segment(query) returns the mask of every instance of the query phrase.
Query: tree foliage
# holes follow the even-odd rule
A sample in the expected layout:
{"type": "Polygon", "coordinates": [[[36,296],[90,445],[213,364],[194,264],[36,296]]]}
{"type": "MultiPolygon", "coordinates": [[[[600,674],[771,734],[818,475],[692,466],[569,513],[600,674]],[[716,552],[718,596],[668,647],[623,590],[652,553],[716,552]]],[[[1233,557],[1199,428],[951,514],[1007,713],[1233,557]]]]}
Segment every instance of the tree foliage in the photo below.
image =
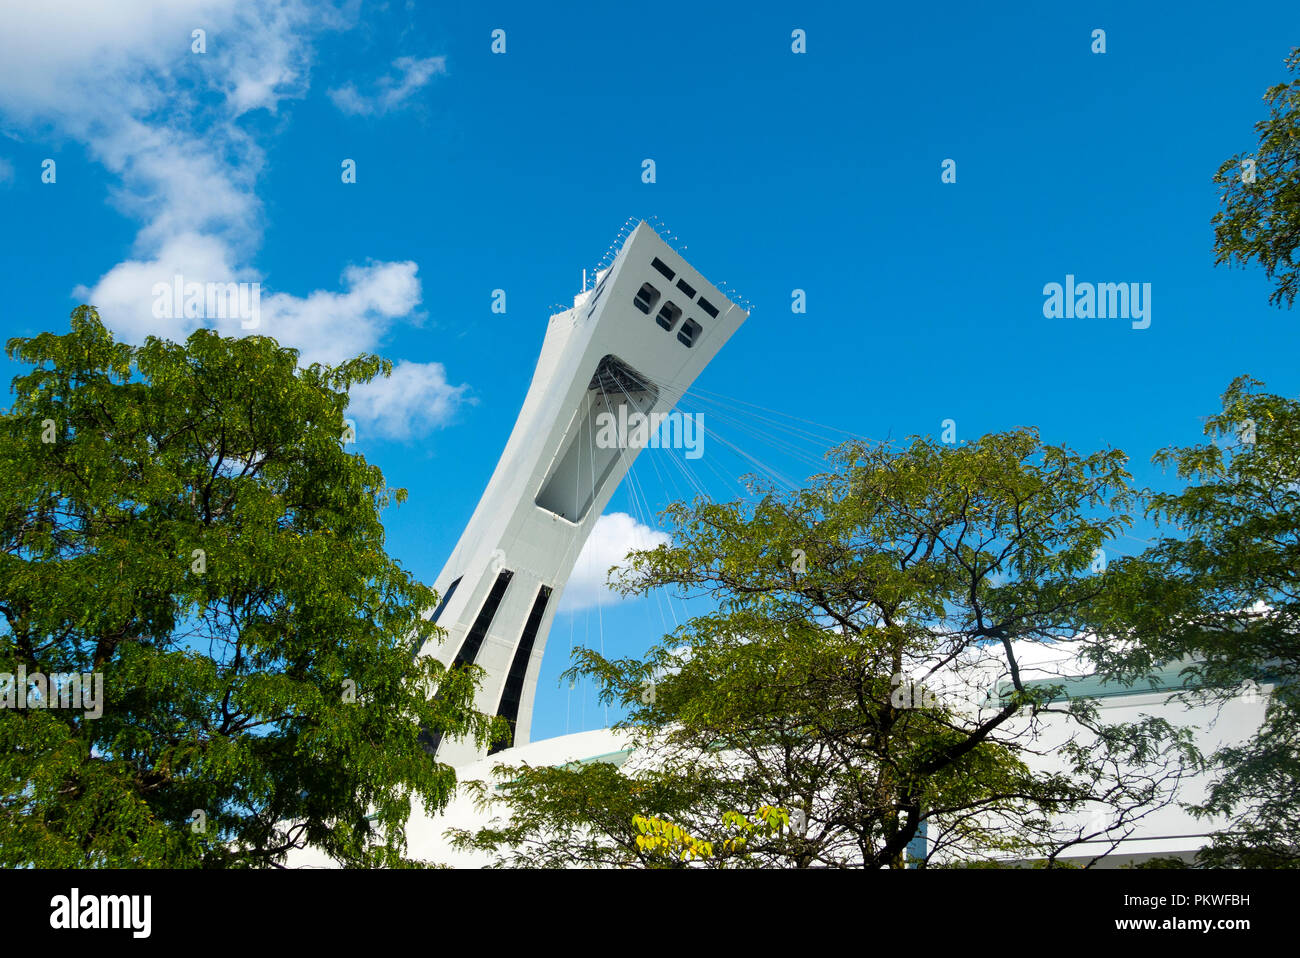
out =
{"type": "Polygon", "coordinates": [[[436,598],[385,553],[380,510],[406,494],[386,487],[381,472],[341,444],[348,388],[391,370],[379,357],[362,356],[335,367],[297,368],[297,354],[264,337],[230,338],[199,329],[182,345],[150,337],[141,348],[114,341],[90,306],[74,310],[70,332],[10,340],[8,355],[36,368],[14,379],[15,402],[0,426],[0,672],[100,674],[104,692],[101,717],[63,708],[0,709],[0,861],[6,866],[263,866],[281,863],[287,850],[309,844],[349,864],[402,864],[402,834],[413,799],[431,810],[444,804],[455,780],[451,769],[436,764],[418,742],[422,725],[483,736],[491,721],[472,710],[473,673],[444,676],[432,656],[412,664],[412,648],[437,634],[425,616],[436,598]],[[436,702],[425,692],[441,681],[436,702]]]}
{"type": "MultiPolygon", "coordinates": [[[[1277,305],[1293,305],[1300,282],[1300,265],[1295,258],[1300,246],[1300,77],[1271,87],[1263,97],[1269,105],[1270,116],[1255,125],[1260,140],[1253,153],[1238,153],[1223,163],[1214,179],[1221,188],[1221,210],[1211,219],[1215,227],[1216,264],[1245,265],[1255,260],[1276,284],[1269,301],[1277,305]]],[[[1285,62],[1291,72],[1300,74],[1300,47],[1295,48],[1285,62]]]]}
{"type": "Polygon", "coordinates": [[[1195,758],[1185,735],[1153,717],[1125,726],[1104,725],[1089,700],[1069,700],[1062,684],[1034,682],[1021,656],[1035,648],[1072,648],[1089,607],[1109,581],[1093,570],[1097,547],[1127,525],[1128,481],[1121,452],[1082,455],[1043,443],[1027,428],[956,447],[918,438],[903,448],[852,443],[833,451],[833,470],[790,493],[755,485],[756,501],[678,503],[668,509],[672,543],[632,554],[618,584],[629,595],[664,586],[711,598],[714,611],[697,616],[638,658],[611,661],[593,650],[579,650],[575,671],[595,677],[606,701],[627,708],[632,754],[621,768],[596,763],[567,769],[505,768],[498,800],[511,814],[507,825],[457,837],[462,846],[495,851],[509,864],[648,864],[634,824],[637,815],[658,818],[716,849],[732,814],[751,821],[765,806],[785,809],[793,826],[747,836],[742,860],[687,854],[683,866],[905,867],[908,847],[925,826],[928,860],[1041,857],[1050,861],[1084,840],[1122,836],[1144,815],[1168,802],[1171,785],[1195,758]],[[1055,768],[1033,771],[1034,736],[1049,717],[1070,732],[1051,746],[1055,768]],[[1104,807],[1106,819],[1090,829],[1060,825],[1057,813],[1091,806],[1104,807]]]}
{"type": "Polygon", "coordinates": [[[1100,633],[1125,641],[1107,643],[1094,656],[1109,673],[1148,674],[1165,662],[1186,661],[1184,672],[1202,694],[1226,701],[1273,685],[1263,724],[1248,741],[1220,749],[1212,758],[1217,772],[1207,800],[1195,808],[1203,816],[1225,816],[1229,822],[1203,859],[1216,865],[1300,865],[1300,810],[1296,803],[1296,784],[1300,779],[1300,532],[1300,402],[1256,390],[1264,384],[1244,376],[1234,380],[1222,397],[1222,411],[1206,420],[1204,444],[1160,451],[1155,461],[1173,468],[1186,485],[1179,491],[1152,495],[1148,510],[1159,522],[1179,528],[1177,535],[1165,535],[1140,556],[1111,568],[1118,587],[1110,592],[1096,625],[1100,633]]]}
{"type": "Polygon", "coordinates": [[[751,837],[771,835],[790,824],[790,816],[785,810],[766,805],[759,807],[752,821],[734,810],[724,811],[721,823],[724,833],[715,840],[698,839],[671,822],[651,816],[634,815],[633,824],[639,834],[636,840],[639,847],[653,851],[668,860],[686,861],[731,856],[744,856],[751,837]]]}

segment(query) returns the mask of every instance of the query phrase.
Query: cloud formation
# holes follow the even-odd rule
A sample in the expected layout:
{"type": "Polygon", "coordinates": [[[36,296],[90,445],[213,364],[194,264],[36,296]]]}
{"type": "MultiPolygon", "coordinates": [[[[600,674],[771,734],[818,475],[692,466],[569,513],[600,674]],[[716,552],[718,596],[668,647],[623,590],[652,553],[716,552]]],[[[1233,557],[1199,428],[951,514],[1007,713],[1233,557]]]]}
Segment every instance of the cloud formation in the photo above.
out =
{"type": "Polygon", "coordinates": [[[343,113],[350,115],[382,115],[398,109],[405,105],[415,93],[426,85],[435,75],[446,74],[445,57],[438,56],[421,59],[410,57],[400,57],[392,63],[397,75],[386,75],[377,80],[375,93],[370,96],[362,95],[352,83],[328,91],[330,98],[343,113]]]}
{"type": "Polygon", "coordinates": [[[408,440],[448,421],[465,399],[468,385],[451,386],[442,363],[418,363],[401,360],[396,362],[391,376],[355,386],[352,391],[348,414],[366,423],[378,436],[389,439],[408,440]]]}
{"type": "MultiPolygon", "coordinates": [[[[0,37],[0,114],[11,123],[81,143],[114,178],[109,198],[117,210],[141,223],[129,257],[71,292],[81,301],[93,303],[116,335],[136,343],[151,333],[181,340],[201,324],[231,335],[256,331],[302,351],[302,362],[336,362],[361,352],[375,352],[395,323],[420,320],[421,287],[413,261],[342,265],[342,290],[315,290],[303,295],[262,289],[261,321],[255,329],[243,330],[238,319],[155,317],[153,289],[180,274],[186,283],[261,282],[253,260],[262,240],[263,206],[255,191],[266,157],[248,118],[259,110],[274,115],[285,102],[303,97],[309,88],[314,41],[319,32],[349,27],[344,11],[328,4],[286,0],[47,0],[9,10],[0,37]]],[[[442,424],[453,412],[465,388],[448,386],[442,365],[403,363],[407,392],[372,386],[369,398],[354,403],[358,416],[377,415],[376,434],[409,436],[442,424]],[[398,428],[402,400],[410,400],[405,429],[398,428]]],[[[396,107],[446,66],[442,58],[396,60],[399,77],[382,79],[375,97],[356,101],[380,112],[396,107]]]]}
{"type": "Polygon", "coordinates": [[[622,596],[610,590],[606,584],[609,569],[614,566],[624,567],[626,555],[633,550],[647,550],[672,541],[667,534],[639,522],[631,515],[620,512],[602,514],[593,527],[563,592],[558,611],[573,611],[616,603],[622,600],[622,596]]]}

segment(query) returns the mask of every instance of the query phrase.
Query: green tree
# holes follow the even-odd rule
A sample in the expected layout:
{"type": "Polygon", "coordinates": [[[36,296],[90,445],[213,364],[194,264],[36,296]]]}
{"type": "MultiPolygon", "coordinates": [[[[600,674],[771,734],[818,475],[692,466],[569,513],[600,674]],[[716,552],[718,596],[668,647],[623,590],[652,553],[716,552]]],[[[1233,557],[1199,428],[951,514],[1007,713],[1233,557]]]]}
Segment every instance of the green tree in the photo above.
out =
{"type": "Polygon", "coordinates": [[[6,866],[274,866],[291,850],[309,844],[348,864],[404,865],[403,829],[415,798],[431,811],[444,805],[454,784],[453,770],[435,763],[420,744],[421,727],[437,727],[484,738],[493,723],[472,710],[473,672],[445,675],[431,656],[412,663],[412,647],[437,637],[426,616],[436,598],[385,553],[380,510],[406,493],[386,487],[380,470],[342,448],[347,389],[391,370],[374,355],[299,370],[296,353],[264,337],[228,338],[200,329],[182,345],[151,337],[141,348],[115,342],[90,306],[74,310],[70,332],[10,340],[8,355],[36,368],[12,381],[16,400],[0,424],[0,673],[99,674],[104,694],[99,717],[34,699],[0,710],[0,863],[6,866]],[[434,702],[425,690],[438,682],[442,692],[434,702]]]}
{"type": "MultiPolygon", "coordinates": [[[[521,868],[616,867],[656,868],[687,866],[681,856],[667,856],[644,842],[644,834],[636,823],[646,809],[654,809],[659,820],[670,821],[693,814],[697,819],[710,794],[717,791],[712,782],[687,772],[682,777],[651,769],[632,778],[622,773],[616,763],[602,761],[561,766],[497,765],[496,781],[468,781],[460,784],[483,812],[509,810],[478,830],[450,829],[453,848],[496,854],[495,865],[521,868]]],[[[726,810],[719,804],[712,806],[719,820],[726,810]]]]}
{"type": "MultiPolygon", "coordinates": [[[[1222,210],[1214,215],[1216,264],[1245,265],[1255,259],[1276,285],[1268,301],[1278,305],[1293,305],[1300,282],[1300,264],[1295,259],[1300,246],[1300,75],[1293,81],[1272,86],[1263,97],[1270,107],[1270,117],[1255,124],[1260,143],[1252,153],[1237,153],[1221,166],[1214,179],[1220,185],[1222,210]]],[[[1296,47],[1285,62],[1291,72],[1300,72],[1300,47],[1296,47]]]]}
{"type": "MultiPolygon", "coordinates": [[[[1223,394],[1221,412],[1206,422],[1207,444],[1162,450],[1155,458],[1189,484],[1183,490],[1150,496],[1148,514],[1181,530],[1179,535],[1164,535],[1145,553],[1113,570],[1118,584],[1099,605],[1095,627],[1107,641],[1092,653],[1099,667],[1112,677],[1148,674],[1165,663],[1180,662],[1199,696],[1225,700],[1275,682],[1262,726],[1246,742],[1220,749],[1210,758],[1216,771],[1207,799],[1191,809],[1204,817],[1228,821],[1198,858],[1203,865],[1300,866],[1300,811],[1295,802],[1296,781],[1300,780],[1300,706],[1296,681],[1300,668],[1300,452],[1300,403],[1254,390],[1264,384],[1242,375],[1223,394]]],[[[1260,144],[1253,153],[1233,155],[1216,173],[1223,209],[1214,216],[1216,262],[1243,266],[1255,259],[1275,285],[1268,301],[1291,307],[1300,284],[1300,265],[1294,260],[1300,245],[1300,79],[1267,90],[1270,117],[1256,124],[1260,144]]],[[[1299,46],[1285,60],[1290,72],[1300,71],[1299,46]]]]}
{"type": "Polygon", "coordinates": [[[761,805],[752,821],[734,810],[725,811],[722,816],[723,835],[712,841],[695,838],[673,823],[651,816],[634,815],[633,824],[639,834],[636,844],[670,860],[683,861],[746,855],[749,841],[754,836],[770,835],[790,825],[790,816],[785,810],[761,805]]]}
{"type": "Polygon", "coordinates": [[[1210,865],[1300,866],[1300,809],[1295,800],[1300,763],[1300,402],[1254,390],[1264,384],[1239,376],[1223,394],[1221,411],[1206,422],[1206,444],[1162,450],[1155,458],[1188,483],[1179,491],[1151,495],[1148,512],[1160,522],[1178,527],[1180,533],[1162,537],[1139,557],[1117,563],[1110,571],[1118,586],[1109,592],[1095,626],[1101,634],[1125,640],[1100,647],[1093,655],[1108,674],[1146,675],[1168,662],[1187,661],[1183,671],[1201,696],[1224,701],[1244,695],[1255,696],[1272,683],[1263,724],[1246,742],[1220,749],[1210,758],[1216,771],[1207,799],[1192,809],[1204,817],[1224,817],[1229,822],[1199,858],[1210,865]]]}
{"type": "Polygon", "coordinates": [[[633,751],[621,768],[597,763],[564,769],[502,768],[495,798],[508,824],[455,837],[460,846],[495,852],[508,864],[663,864],[637,845],[636,815],[660,819],[718,851],[734,815],[752,821],[765,806],[787,810],[790,827],[747,835],[743,856],[689,855],[675,863],[687,866],[902,867],[923,824],[933,861],[1038,858],[1051,862],[1084,840],[1122,837],[1140,817],[1167,803],[1178,776],[1195,758],[1185,734],[1152,717],[1129,725],[1105,725],[1092,701],[1067,697],[1064,682],[1034,682],[1022,656],[1034,649],[1074,648],[1085,612],[1109,579],[1093,570],[1098,547],[1127,525],[1128,478],[1117,450],[1086,456],[1042,444],[1033,430],[1018,430],[955,447],[920,438],[903,448],[852,443],[833,452],[834,469],[791,494],[755,486],[756,502],[677,504],[669,508],[672,544],[632,554],[618,582],[625,594],[666,586],[713,599],[714,612],[695,617],[640,658],[612,660],[581,649],[574,671],[595,677],[606,701],[624,706],[633,751]],[[1104,808],[1105,820],[1087,828],[1063,823],[1059,812],[1104,808]],[[1029,760],[1036,749],[1057,755],[1056,769],[1035,771],[1029,760]],[[1049,720],[1060,733],[1049,745],[1036,744],[1035,736],[1049,720]]]}

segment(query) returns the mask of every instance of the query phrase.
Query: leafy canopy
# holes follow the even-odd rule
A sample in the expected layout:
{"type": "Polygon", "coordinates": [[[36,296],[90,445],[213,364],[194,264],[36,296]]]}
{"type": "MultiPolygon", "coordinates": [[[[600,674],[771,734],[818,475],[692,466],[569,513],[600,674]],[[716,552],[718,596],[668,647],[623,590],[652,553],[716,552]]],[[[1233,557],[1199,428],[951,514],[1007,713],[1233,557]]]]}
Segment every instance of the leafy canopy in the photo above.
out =
{"type": "Polygon", "coordinates": [[[1162,450],[1154,459],[1173,469],[1186,484],[1180,491],[1151,495],[1148,512],[1159,521],[1182,531],[1161,538],[1140,556],[1117,564],[1111,571],[1117,586],[1098,609],[1097,632],[1125,640],[1104,645],[1094,656],[1109,674],[1146,674],[1171,661],[1188,661],[1183,671],[1204,694],[1226,701],[1272,688],[1262,726],[1245,742],[1220,749],[1212,757],[1216,772],[1207,800],[1193,808],[1203,816],[1224,816],[1228,822],[1202,860],[1215,865],[1300,866],[1300,810],[1296,805],[1296,783],[1300,778],[1300,401],[1258,391],[1264,384],[1244,376],[1234,380],[1222,397],[1222,410],[1207,420],[1205,444],[1162,450]]]}
{"type": "Polygon", "coordinates": [[[635,822],[651,818],[672,824],[668,847],[711,851],[672,859],[679,865],[901,867],[923,826],[935,860],[1016,856],[1052,858],[1086,838],[1118,834],[1169,799],[1169,786],[1193,758],[1184,736],[1155,718],[1123,726],[1104,726],[1088,701],[1060,701],[1061,685],[1033,684],[1021,658],[1035,646],[1069,648],[1078,638],[1087,610],[1109,581],[1093,570],[1098,547],[1127,524],[1128,478],[1117,450],[1085,456],[1043,443],[1026,428],[955,447],[920,438],[904,448],[850,444],[833,453],[834,470],[789,493],[755,485],[758,501],[678,503],[668,509],[672,543],[632,554],[618,582],[626,594],[668,587],[711,598],[714,611],[697,616],[638,659],[610,660],[592,650],[579,650],[575,671],[595,677],[606,701],[626,707],[633,752],[621,769],[598,763],[564,769],[504,768],[497,800],[511,813],[507,824],[456,836],[461,847],[497,852],[509,864],[551,866],[577,862],[663,866],[635,822]],[[1052,712],[1073,731],[1052,747],[1060,760],[1049,772],[1031,769],[1032,734],[1052,712]],[[721,855],[737,819],[755,821],[766,807],[784,809],[798,826],[747,834],[742,855],[721,855]],[[1088,832],[1054,824],[1053,815],[1087,802],[1099,803],[1108,818],[1088,832]]]}
{"type": "MultiPolygon", "coordinates": [[[[1269,104],[1270,116],[1254,125],[1260,140],[1253,154],[1238,153],[1223,163],[1214,179],[1221,188],[1221,210],[1214,215],[1216,264],[1245,265],[1255,260],[1275,284],[1268,301],[1276,305],[1292,306],[1300,285],[1300,263],[1295,259],[1300,246],[1300,75],[1295,80],[1270,87],[1263,99],[1269,104]]],[[[1300,50],[1297,46],[1285,62],[1291,72],[1300,74],[1300,50]]]]}
{"type": "Polygon", "coordinates": [[[473,672],[445,675],[431,656],[412,663],[412,649],[438,634],[426,615],[437,598],[385,553],[380,511],[406,494],[386,487],[380,470],[342,448],[347,389],[392,368],[374,355],[299,370],[296,353],[264,337],[230,338],[199,329],[183,345],[150,337],[141,348],[114,341],[92,307],[74,310],[70,332],[10,340],[8,355],[36,367],[13,380],[14,405],[0,423],[0,673],[99,673],[103,684],[102,717],[57,708],[0,708],[0,864],[14,866],[262,866],[278,864],[289,849],[309,844],[348,864],[402,864],[402,833],[414,799],[431,810],[445,804],[455,776],[427,755],[418,738],[422,726],[486,736],[491,720],[472,710],[473,672]],[[434,682],[442,685],[436,702],[424,692],[434,682]]]}

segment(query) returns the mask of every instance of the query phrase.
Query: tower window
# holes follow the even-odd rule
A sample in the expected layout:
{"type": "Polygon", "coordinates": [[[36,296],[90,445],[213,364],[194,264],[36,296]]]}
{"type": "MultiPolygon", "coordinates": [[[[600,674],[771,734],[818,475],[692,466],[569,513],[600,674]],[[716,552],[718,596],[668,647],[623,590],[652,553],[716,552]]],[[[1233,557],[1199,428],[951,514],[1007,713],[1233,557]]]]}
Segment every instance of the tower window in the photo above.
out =
{"type": "Polygon", "coordinates": [[[644,313],[649,315],[651,310],[658,301],[661,295],[657,289],[648,283],[643,283],[634,298],[634,305],[644,313]]]}
{"type": "Polygon", "coordinates": [[[523,689],[536,637],[552,591],[550,587],[541,585],[517,646],[502,694],[497,714],[506,719],[510,732],[509,737],[491,747],[488,754],[494,754],[513,745],[515,740],[519,709],[523,695],[523,689]]]}
{"type": "Polygon", "coordinates": [[[695,298],[696,290],[692,287],[683,279],[678,279],[676,286],[690,298],[695,298]]]}
{"type": "Polygon", "coordinates": [[[616,444],[596,443],[600,428],[598,420],[601,413],[614,412],[615,397],[630,404],[637,413],[648,413],[658,399],[658,389],[647,382],[645,377],[612,355],[606,355],[595,370],[585,397],[581,399],[535,500],[537,506],[556,516],[575,524],[583,521],[592,505],[626,456],[616,444]]]}
{"type": "Polygon", "coordinates": [[[666,302],[660,310],[656,318],[657,323],[665,330],[670,331],[675,327],[682,314],[682,310],[671,302],[666,302]]]}
{"type": "Polygon", "coordinates": [[[674,277],[676,273],[669,267],[656,257],[652,261],[652,266],[664,276],[671,281],[674,277]]]}
{"type": "MultiPolygon", "coordinates": [[[[514,574],[512,570],[500,570],[487,597],[451,665],[450,669],[459,669],[475,663],[478,654],[507,588],[514,574]]],[[[428,755],[435,755],[442,741],[443,733],[441,729],[422,727],[419,738],[428,755]]]]}
{"type": "Polygon", "coordinates": [[[709,314],[711,317],[716,318],[718,315],[718,310],[708,301],[702,297],[697,301],[700,308],[709,314]]]}
{"type": "MultiPolygon", "coordinates": [[[[463,577],[459,577],[453,581],[442,595],[438,604],[431,617],[432,621],[436,623],[446,606],[453,596],[463,577]]],[[[414,647],[413,654],[417,655],[423,646],[422,644],[414,647]]]]}
{"type": "Polygon", "coordinates": [[[676,338],[687,347],[692,347],[702,330],[701,325],[691,319],[687,319],[678,333],[676,338]]]}

